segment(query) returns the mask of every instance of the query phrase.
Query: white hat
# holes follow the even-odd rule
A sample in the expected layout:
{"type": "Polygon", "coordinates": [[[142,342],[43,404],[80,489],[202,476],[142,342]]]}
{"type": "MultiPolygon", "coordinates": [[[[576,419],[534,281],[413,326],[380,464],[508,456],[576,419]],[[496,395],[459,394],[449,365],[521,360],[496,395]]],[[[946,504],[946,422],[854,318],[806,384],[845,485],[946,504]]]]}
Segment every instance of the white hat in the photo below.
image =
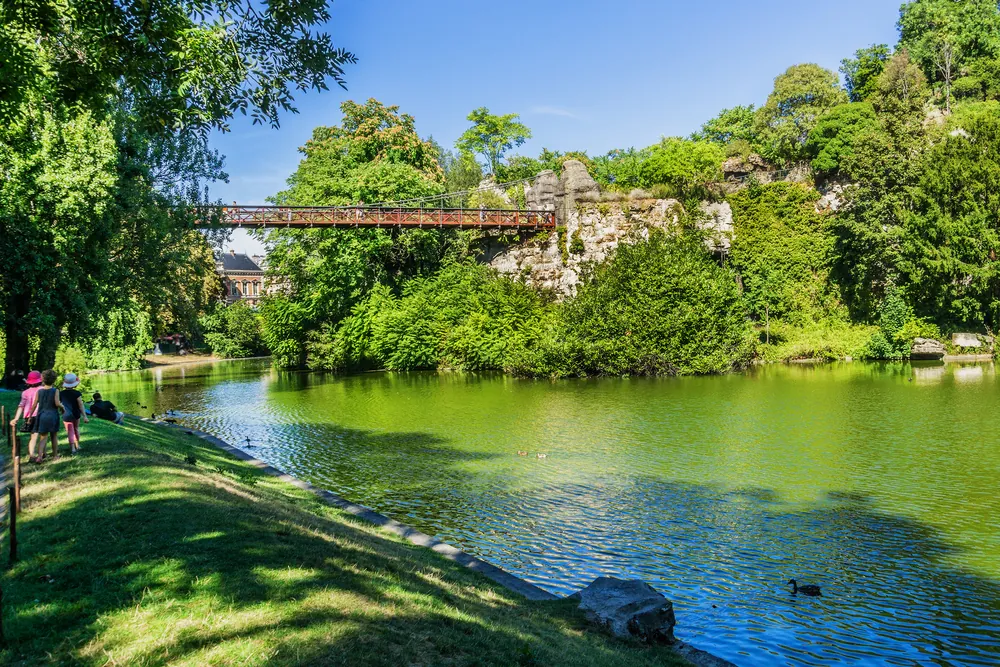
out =
{"type": "Polygon", "coordinates": [[[63,387],[68,389],[76,387],[80,384],[80,380],[75,373],[68,373],[64,375],[63,382],[63,387]]]}

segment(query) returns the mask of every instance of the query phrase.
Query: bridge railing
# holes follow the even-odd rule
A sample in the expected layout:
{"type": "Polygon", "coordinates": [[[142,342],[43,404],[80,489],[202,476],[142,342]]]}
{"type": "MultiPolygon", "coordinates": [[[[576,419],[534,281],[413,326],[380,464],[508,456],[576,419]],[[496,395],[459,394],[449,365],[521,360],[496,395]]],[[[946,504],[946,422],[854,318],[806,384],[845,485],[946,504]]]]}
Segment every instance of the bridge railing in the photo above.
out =
{"type": "Polygon", "coordinates": [[[356,206],[352,207],[231,206],[222,208],[221,225],[233,227],[279,228],[337,227],[459,228],[543,230],[556,228],[555,212],[550,211],[515,209],[447,209],[356,206]]]}

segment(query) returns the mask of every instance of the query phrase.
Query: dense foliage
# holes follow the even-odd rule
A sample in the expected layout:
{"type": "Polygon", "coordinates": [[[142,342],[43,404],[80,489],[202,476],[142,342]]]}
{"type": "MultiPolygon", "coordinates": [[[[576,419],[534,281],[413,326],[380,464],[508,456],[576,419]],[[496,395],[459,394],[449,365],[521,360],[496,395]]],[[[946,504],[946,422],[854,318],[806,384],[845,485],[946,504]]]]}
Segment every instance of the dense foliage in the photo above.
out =
{"type": "Polygon", "coordinates": [[[0,225],[0,302],[5,332],[4,372],[53,365],[59,344],[77,343],[93,352],[89,363],[110,367],[133,365],[135,347],[149,340],[150,333],[194,326],[198,314],[211,300],[214,263],[206,239],[190,230],[208,216],[194,208],[207,203],[204,184],[223,177],[221,158],[206,144],[209,129],[224,129],[234,113],[250,114],[256,122],[276,124],[279,111],[292,109],[292,89],[325,88],[328,81],[342,82],[342,67],[354,57],[334,47],[329,36],[313,27],[329,20],[325,1],[257,5],[210,0],[199,2],[115,3],[110,8],[82,0],[55,3],[30,0],[0,4],[0,225]]]}
{"type": "Polygon", "coordinates": [[[205,344],[214,355],[224,358],[245,358],[264,354],[267,350],[262,338],[260,318],[257,313],[243,302],[236,302],[229,306],[219,303],[201,318],[200,323],[205,344]]]}
{"type": "Polygon", "coordinates": [[[514,364],[517,372],[539,375],[651,375],[723,373],[746,364],[752,354],[745,306],[732,272],[714,263],[697,236],[670,235],[660,230],[650,230],[648,239],[621,245],[609,261],[597,267],[581,286],[577,295],[563,306],[545,337],[527,348],[514,364]]]}

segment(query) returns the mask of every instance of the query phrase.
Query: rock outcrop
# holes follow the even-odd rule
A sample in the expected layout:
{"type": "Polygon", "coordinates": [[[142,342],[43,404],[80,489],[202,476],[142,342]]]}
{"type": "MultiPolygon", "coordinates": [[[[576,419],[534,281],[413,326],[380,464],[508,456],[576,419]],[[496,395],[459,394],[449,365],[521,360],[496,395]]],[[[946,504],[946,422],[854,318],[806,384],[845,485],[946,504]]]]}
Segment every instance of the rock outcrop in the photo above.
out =
{"type": "Polygon", "coordinates": [[[573,206],[578,202],[595,202],[600,200],[600,188],[596,182],[590,175],[585,165],[577,160],[566,160],[562,166],[562,174],[559,180],[563,197],[563,205],[567,209],[573,206]]]}
{"type": "Polygon", "coordinates": [[[977,334],[967,333],[954,333],[952,336],[952,344],[957,347],[968,348],[979,348],[983,346],[983,343],[977,334]]]}
{"type": "Polygon", "coordinates": [[[649,199],[636,201],[577,202],[567,210],[556,231],[538,234],[514,246],[494,244],[486,249],[487,262],[500,273],[522,279],[529,285],[553,291],[558,298],[574,295],[585,265],[603,262],[618,245],[631,239],[647,236],[650,228],[673,229],[679,224],[683,209],[678,201],[649,199]]]}
{"type": "Polygon", "coordinates": [[[936,340],[923,338],[915,338],[911,350],[911,360],[940,360],[946,355],[946,349],[943,343],[936,340]]]}
{"type": "Polygon", "coordinates": [[[731,206],[728,202],[703,202],[700,208],[702,215],[698,225],[708,234],[706,241],[711,251],[719,252],[728,252],[732,241],[734,228],[733,213],[731,206]]]}
{"type": "Polygon", "coordinates": [[[645,582],[638,580],[622,580],[611,577],[601,577],[571,597],[580,600],[580,607],[591,621],[621,638],[635,637],[650,643],[674,643],[673,629],[676,623],[672,603],[645,582]]]}
{"type": "Polygon", "coordinates": [[[532,185],[525,188],[525,194],[528,209],[551,211],[556,210],[558,201],[559,179],[553,170],[544,170],[537,175],[532,185]]]}

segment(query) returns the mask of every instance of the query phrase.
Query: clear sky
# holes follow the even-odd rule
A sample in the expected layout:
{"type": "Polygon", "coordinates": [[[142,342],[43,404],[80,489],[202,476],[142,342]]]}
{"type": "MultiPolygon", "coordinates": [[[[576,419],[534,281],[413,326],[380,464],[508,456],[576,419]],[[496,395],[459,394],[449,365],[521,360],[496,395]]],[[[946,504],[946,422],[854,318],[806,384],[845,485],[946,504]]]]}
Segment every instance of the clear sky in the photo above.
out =
{"type": "MultiPolygon", "coordinates": [[[[615,148],[644,147],[665,136],[690,134],[721,109],[740,104],[763,104],[777,75],[793,63],[814,62],[833,70],[857,49],[875,43],[895,44],[899,0],[839,0],[832,2],[793,0],[644,0],[508,0],[504,2],[438,0],[334,0],[328,29],[337,44],[354,52],[360,61],[346,69],[347,88],[298,95],[299,114],[284,114],[278,131],[234,118],[231,133],[213,135],[211,144],[225,155],[230,182],[212,185],[210,194],[227,202],[258,205],[281,188],[302,157],[296,150],[310,137],[313,127],[340,123],[339,105],[346,99],[361,101],[373,97],[415,116],[418,132],[450,148],[469,123],[464,119],[473,108],[486,106],[495,113],[519,113],[534,135],[519,151],[534,156],[542,149],[585,150],[594,156],[615,148]]],[[[231,241],[237,251],[259,252],[259,245],[238,231],[231,241]]]]}

